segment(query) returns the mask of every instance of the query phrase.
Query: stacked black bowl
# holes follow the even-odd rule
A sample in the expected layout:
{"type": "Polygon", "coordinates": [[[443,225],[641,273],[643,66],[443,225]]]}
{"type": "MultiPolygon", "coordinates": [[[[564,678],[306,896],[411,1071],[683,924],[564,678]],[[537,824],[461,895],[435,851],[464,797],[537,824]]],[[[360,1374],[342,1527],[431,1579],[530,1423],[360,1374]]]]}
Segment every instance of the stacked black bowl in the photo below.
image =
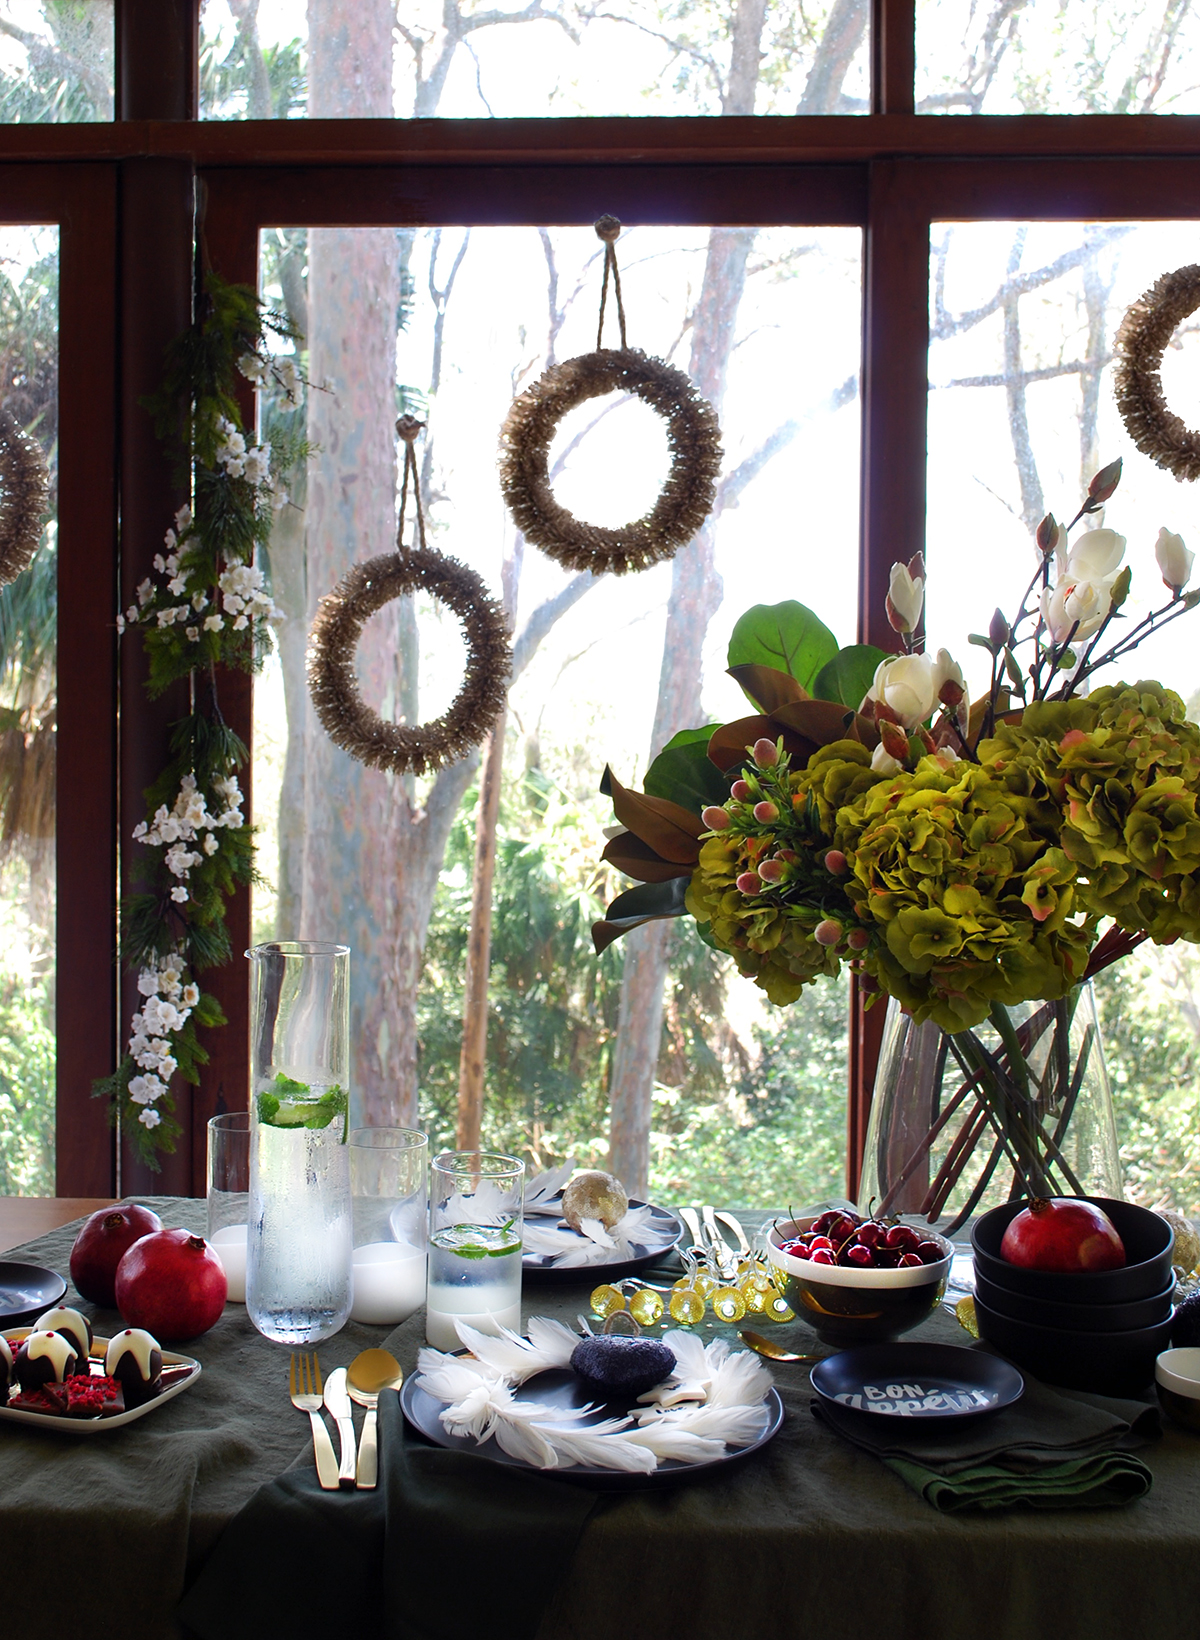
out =
{"type": "Polygon", "coordinates": [[[1171,1262],[1174,1239],[1171,1227],[1160,1215],[1129,1203],[1097,1197],[1086,1198],[1108,1215],[1125,1245],[1126,1265],[1109,1271],[1062,1273],[1028,1269],[1010,1263],[1000,1255],[1001,1241],[1010,1222],[1028,1204],[1014,1201],[984,1214],[971,1231],[976,1281],[975,1308],[981,1337],[1018,1365],[1048,1383],[1105,1394],[1136,1394],[1152,1382],[1157,1354],[1168,1348],[1175,1278],[1171,1262]]]}

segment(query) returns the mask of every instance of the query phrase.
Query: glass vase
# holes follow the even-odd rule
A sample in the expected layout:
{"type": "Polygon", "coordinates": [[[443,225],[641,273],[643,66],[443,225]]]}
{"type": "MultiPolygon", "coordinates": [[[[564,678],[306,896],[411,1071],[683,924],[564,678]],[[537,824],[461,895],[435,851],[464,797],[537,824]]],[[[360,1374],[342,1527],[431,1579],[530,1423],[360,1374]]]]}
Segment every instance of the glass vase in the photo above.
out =
{"type": "Polygon", "coordinates": [[[859,1193],[860,1210],[920,1216],[944,1233],[953,1235],[970,1217],[1006,1201],[1033,1195],[1097,1195],[1120,1199],[1122,1186],[1114,1113],[1091,984],[1078,986],[1062,1000],[994,1008],[988,1021],[970,1031],[947,1033],[933,1023],[918,1024],[890,999],[876,1078],[859,1193]]]}
{"type": "Polygon", "coordinates": [[[310,1345],[330,1337],[344,1325],[351,1307],[352,1209],[348,1138],[349,1050],[349,948],[310,941],[260,945],[247,953],[251,964],[251,1133],[246,1291],[247,1312],[262,1335],[288,1345],[310,1345]]]}

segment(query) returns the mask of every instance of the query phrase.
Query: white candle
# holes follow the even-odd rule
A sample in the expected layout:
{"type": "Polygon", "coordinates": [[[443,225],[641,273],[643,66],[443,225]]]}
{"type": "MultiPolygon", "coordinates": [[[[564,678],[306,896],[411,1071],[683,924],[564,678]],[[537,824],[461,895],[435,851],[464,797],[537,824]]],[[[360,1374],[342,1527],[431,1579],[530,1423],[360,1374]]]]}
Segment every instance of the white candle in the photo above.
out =
{"type": "MultiPolygon", "coordinates": [[[[426,1312],[426,1340],[434,1349],[453,1352],[464,1347],[455,1325],[460,1321],[488,1336],[499,1336],[501,1327],[520,1333],[521,1324],[521,1308],[519,1299],[515,1303],[496,1310],[475,1311],[471,1310],[452,1311],[429,1305],[426,1312]]],[[[473,1290],[463,1296],[467,1303],[478,1302],[478,1290],[473,1290]]]]}
{"type": "Polygon", "coordinates": [[[405,1320],[424,1303],[426,1291],[426,1254],[408,1243],[380,1242],[354,1248],[352,1260],[352,1304],[350,1315],[352,1320],[373,1325],[396,1325],[405,1320]]]}
{"type": "Polygon", "coordinates": [[[226,1226],[216,1231],[210,1239],[210,1244],[223,1265],[227,1277],[229,1302],[245,1303],[248,1228],[245,1224],[226,1226]]]}

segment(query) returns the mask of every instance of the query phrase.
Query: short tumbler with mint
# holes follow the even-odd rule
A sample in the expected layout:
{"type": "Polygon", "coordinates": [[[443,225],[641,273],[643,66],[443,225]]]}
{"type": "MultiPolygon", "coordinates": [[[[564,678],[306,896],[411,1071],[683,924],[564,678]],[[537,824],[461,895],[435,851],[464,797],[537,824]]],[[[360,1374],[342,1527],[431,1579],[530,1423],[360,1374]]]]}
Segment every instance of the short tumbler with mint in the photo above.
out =
{"type": "Polygon", "coordinates": [[[460,1321],[486,1333],[496,1334],[500,1327],[520,1330],[523,1210],[525,1170],[523,1161],[499,1154],[473,1151],[443,1153],[433,1160],[430,1171],[430,1228],[426,1336],[429,1344],[444,1351],[462,1347],[455,1323],[460,1321]]]}
{"type": "Polygon", "coordinates": [[[252,1121],[246,1303],[252,1322],[265,1337],[289,1345],[311,1345],[332,1336],[345,1324],[351,1305],[352,1216],[348,1144],[349,1044],[349,947],[319,942],[277,942],[261,945],[247,953],[251,964],[252,1121]]]}

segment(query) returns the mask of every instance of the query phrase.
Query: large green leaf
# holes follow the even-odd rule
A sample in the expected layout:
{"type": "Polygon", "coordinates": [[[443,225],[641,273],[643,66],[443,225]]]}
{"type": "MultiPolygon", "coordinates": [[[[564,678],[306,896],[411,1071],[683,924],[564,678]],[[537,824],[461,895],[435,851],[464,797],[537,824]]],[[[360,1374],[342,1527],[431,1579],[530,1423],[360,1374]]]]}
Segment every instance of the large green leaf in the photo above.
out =
{"type": "Polygon", "coordinates": [[[708,805],[725,803],[729,795],[729,784],[707,756],[709,739],[719,726],[713,725],[701,729],[684,731],[674,737],[649,767],[644,782],[644,789],[648,794],[666,799],[699,813],[708,805]]]}
{"type": "Polygon", "coordinates": [[[627,931],[646,922],[686,916],[686,894],[689,880],[678,878],[669,882],[641,884],[622,893],[609,906],[605,919],[594,924],[592,928],[593,941],[596,952],[600,953],[627,931]]]}
{"type": "Polygon", "coordinates": [[[815,681],[812,693],[822,700],[838,702],[857,711],[873,681],[875,672],[880,662],[887,658],[885,652],[873,645],[857,644],[842,648],[833,659],[822,667],[815,681]]]}
{"type": "Polygon", "coordinates": [[[811,610],[795,601],[787,601],[779,604],[754,606],[738,620],[731,635],[726,664],[731,668],[747,665],[765,666],[786,672],[811,693],[819,671],[838,654],[839,646],[835,637],[811,610]]]}

